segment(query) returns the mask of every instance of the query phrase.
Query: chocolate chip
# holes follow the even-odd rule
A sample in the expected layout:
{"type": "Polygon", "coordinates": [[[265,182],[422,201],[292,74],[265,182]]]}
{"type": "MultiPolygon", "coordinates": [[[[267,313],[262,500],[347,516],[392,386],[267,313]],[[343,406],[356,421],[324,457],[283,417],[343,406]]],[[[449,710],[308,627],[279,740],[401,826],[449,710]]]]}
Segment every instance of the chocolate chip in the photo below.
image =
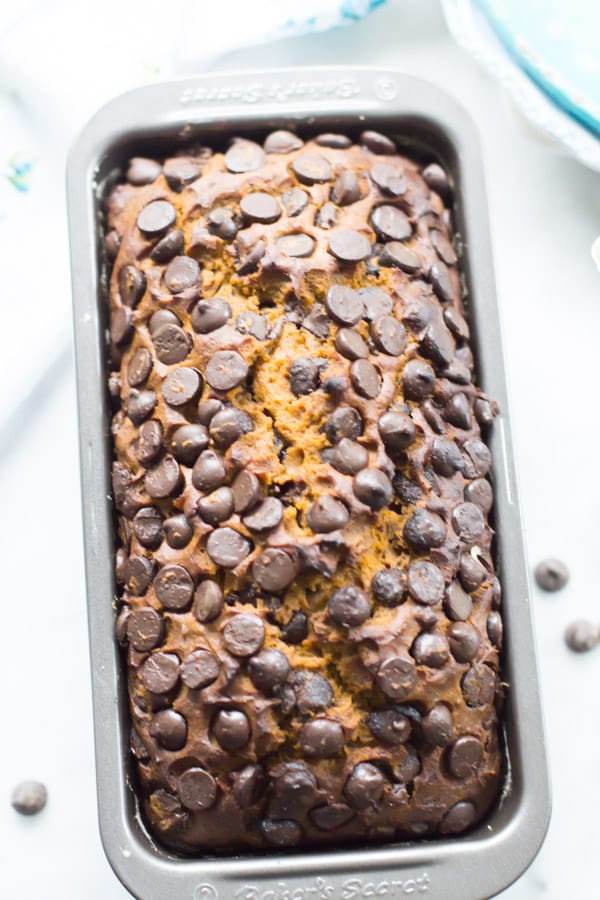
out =
{"type": "Polygon", "coordinates": [[[288,680],[295,692],[297,709],[301,715],[317,712],[322,712],[334,703],[334,692],[328,680],[317,674],[301,671],[294,671],[288,680]]]}
{"type": "Polygon", "coordinates": [[[404,525],[403,534],[406,541],[415,551],[426,552],[432,548],[442,546],[446,533],[446,528],[442,519],[436,514],[423,509],[417,509],[404,525]]]}
{"type": "Polygon", "coordinates": [[[252,567],[252,575],[256,583],[265,590],[276,592],[284,589],[293,581],[297,573],[297,567],[295,561],[285,550],[277,548],[267,548],[254,561],[252,567]]]}
{"type": "Polygon", "coordinates": [[[329,758],[338,754],[344,748],[344,733],[342,727],[338,722],[325,718],[317,717],[305,723],[300,732],[300,746],[307,757],[329,758]]]}
{"type": "Polygon", "coordinates": [[[423,632],[417,636],[413,643],[410,651],[417,664],[427,666],[433,668],[441,668],[449,658],[449,649],[447,640],[441,633],[431,632],[423,632]]]}
{"type": "Polygon", "coordinates": [[[40,812],[45,806],[47,802],[47,790],[44,784],[40,782],[31,780],[27,780],[18,784],[14,789],[11,796],[11,805],[16,812],[26,816],[31,816],[40,812]]]}
{"type": "MultiPolygon", "coordinates": [[[[438,366],[444,367],[449,366],[452,362],[456,348],[454,339],[449,331],[442,322],[434,321],[428,325],[423,336],[421,344],[421,351],[423,355],[430,359],[438,366]]],[[[462,371],[460,371],[458,381],[460,382],[464,381],[462,371]]],[[[467,381],[467,384],[470,378],[470,374],[467,381]]],[[[455,373],[451,373],[455,377],[455,373]]]]}
{"type": "Polygon", "coordinates": [[[153,366],[151,354],[146,348],[139,348],[130,360],[128,366],[128,383],[133,387],[138,387],[146,381],[152,370],[153,366]]]}
{"type": "Polygon", "coordinates": [[[232,488],[234,504],[234,509],[236,513],[242,513],[252,509],[261,498],[261,488],[260,483],[256,475],[248,470],[243,470],[237,475],[232,484],[232,488]]]}
{"type": "Polygon", "coordinates": [[[586,620],[576,620],[566,628],[564,638],[569,649],[579,653],[588,651],[594,648],[600,640],[600,632],[597,626],[586,620]]]}
{"type": "Polygon", "coordinates": [[[153,694],[166,694],[175,688],[179,679],[179,658],[173,653],[155,652],[148,657],[141,668],[140,673],[141,680],[145,688],[153,694]]]}
{"type": "Polygon", "coordinates": [[[394,746],[405,743],[410,738],[412,729],[411,722],[409,718],[400,709],[392,708],[371,712],[367,718],[367,724],[371,732],[376,739],[388,745],[394,746]]]}
{"type": "Polygon", "coordinates": [[[207,215],[208,231],[224,240],[231,240],[235,238],[239,229],[232,210],[226,207],[222,207],[213,210],[207,215]]]}
{"type": "Polygon", "coordinates": [[[328,161],[322,155],[306,153],[298,156],[292,162],[291,167],[296,176],[301,183],[309,185],[327,182],[331,177],[331,167],[328,161]]]}
{"type": "Polygon", "coordinates": [[[215,415],[225,407],[219,399],[211,398],[199,402],[197,409],[199,423],[206,427],[208,426],[215,415]]]}
{"type": "Polygon", "coordinates": [[[315,361],[308,357],[299,357],[292,362],[289,371],[290,386],[293,393],[297,396],[306,395],[311,393],[319,387],[320,379],[319,369],[315,361]]]}
{"type": "Polygon", "coordinates": [[[338,331],[335,340],[335,346],[338,352],[346,358],[352,360],[363,358],[367,358],[369,354],[369,349],[366,343],[359,333],[353,329],[349,328],[343,328],[338,331]]]}
{"type": "Polygon", "coordinates": [[[204,623],[212,621],[220,615],[224,605],[224,596],[221,587],[214,581],[210,579],[204,579],[198,585],[194,594],[194,601],[192,611],[197,621],[204,623]]]}
{"type": "Polygon", "coordinates": [[[488,616],[486,624],[486,629],[488,637],[493,646],[500,648],[502,644],[503,632],[503,625],[501,616],[499,612],[493,611],[488,616]]]}
{"type": "Polygon", "coordinates": [[[445,586],[444,578],[440,570],[435,564],[428,561],[417,561],[409,567],[407,575],[407,585],[409,593],[413,599],[422,604],[431,605],[438,603],[443,599],[445,586]]]}
{"type": "Polygon", "coordinates": [[[181,489],[183,481],[179,467],[175,459],[171,456],[165,456],[155,467],[147,471],[144,481],[145,489],[150,496],[156,499],[164,499],[175,495],[179,493],[181,489]]]}
{"type": "Polygon", "coordinates": [[[235,351],[225,350],[216,352],[209,360],[205,371],[206,380],[211,387],[220,391],[227,391],[238,386],[246,379],[248,372],[248,366],[243,357],[235,351]]]}
{"type": "Polygon", "coordinates": [[[275,153],[280,154],[289,153],[299,149],[303,145],[303,141],[295,134],[286,130],[276,130],[268,135],[264,142],[263,146],[266,153],[275,153]]]}
{"type": "Polygon", "coordinates": [[[448,587],[444,601],[444,609],[449,619],[453,619],[456,622],[463,622],[470,617],[473,607],[473,602],[470,596],[464,592],[458,581],[454,581],[448,587]]]}
{"type": "Polygon", "coordinates": [[[480,639],[478,631],[471,625],[467,623],[458,621],[452,624],[447,631],[447,636],[452,654],[458,662],[469,662],[475,658],[480,648],[480,639]]]}
{"type": "Polygon", "coordinates": [[[212,724],[212,734],[224,751],[235,752],[247,744],[251,736],[250,724],[246,715],[241,710],[229,709],[221,709],[216,715],[212,724]]]}
{"type": "Polygon", "coordinates": [[[451,519],[454,530],[461,540],[470,545],[475,544],[484,535],[486,524],[483,515],[479,507],[472,503],[467,502],[458,505],[453,509],[451,519]]]}
{"type": "Polygon", "coordinates": [[[266,192],[256,191],[243,197],[240,201],[240,210],[246,219],[252,222],[259,222],[265,224],[270,224],[275,222],[281,217],[281,209],[276,198],[266,192]]]}
{"type": "Polygon", "coordinates": [[[358,294],[364,305],[364,318],[371,321],[390,314],[393,308],[393,301],[389,294],[376,287],[365,287],[359,289],[358,294]]]}
{"type": "Polygon", "coordinates": [[[453,738],[453,724],[451,712],[445,704],[437,704],[423,718],[421,724],[421,732],[424,740],[428,745],[445,747],[449,745],[453,738]]]}
{"type": "Polygon", "coordinates": [[[243,523],[250,531],[265,531],[275,528],[281,523],[283,516],[283,505],[280,500],[274,497],[267,497],[262,503],[249,514],[243,517],[243,523]]]}
{"type": "Polygon", "coordinates": [[[168,405],[175,408],[179,408],[196,399],[203,387],[203,381],[202,377],[198,371],[190,367],[180,367],[168,374],[163,380],[161,388],[163,398],[168,405]]]}
{"type": "Polygon", "coordinates": [[[120,297],[125,306],[133,308],[137,306],[143,296],[146,289],[146,278],[143,272],[138,269],[133,265],[126,265],[121,268],[119,274],[118,281],[120,297]]]}
{"type": "Polygon", "coordinates": [[[156,394],[153,390],[144,390],[140,391],[132,389],[127,400],[127,414],[132,422],[136,425],[139,425],[151,416],[158,402],[156,394]]]}
{"type": "Polygon", "coordinates": [[[219,449],[225,449],[237,440],[244,434],[253,430],[253,424],[249,417],[241,410],[227,407],[221,410],[211,419],[209,427],[209,432],[215,446],[219,449]]]}
{"type": "Polygon", "coordinates": [[[302,643],[306,638],[308,634],[308,618],[304,612],[300,611],[296,611],[292,615],[289,621],[281,630],[282,639],[289,644],[296,645],[302,643]]]}
{"type": "Polygon", "coordinates": [[[381,389],[381,379],[378,371],[372,363],[364,359],[360,359],[353,361],[350,367],[350,377],[352,385],[355,391],[361,396],[368,399],[373,399],[378,396],[381,389]]]}
{"type": "Polygon", "coordinates": [[[286,212],[289,217],[294,217],[298,215],[306,208],[309,198],[305,191],[298,188],[295,188],[283,193],[281,200],[286,212]]]}
{"type": "Polygon", "coordinates": [[[460,801],[452,806],[444,816],[440,825],[440,834],[456,834],[464,831],[473,824],[477,816],[476,808],[472,802],[468,801],[460,801]]]}
{"type": "Polygon", "coordinates": [[[197,261],[187,256],[176,256],[169,264],[165,273],[165,283],[168,289],[171,293],[176,294],[192,287],[200,281],[200,270],[197,261]]]}
{"type": "Polygon", "coordinates": [[[352,407],[346,406],[340,406],[334,410],[325,423],[325,433],[329,441],[334,444],[343,438],[354,440],[360,436],[362,432],[362,420],[359,412],[352,407]]]}
{"type": "Polygon", "coordinates": [[[204,769],[197,767],[192,767],[184,772],[179,779],[178,786],[178,792],[182,805],[191,812],[199,812],[209,809],[214,805],[217,795],[217,784],[212,775],[204,769]]]}
{"type": "Polygon", "coordinates": [[[306,515],[308,526],[316,533],[327,533],[344,528],[349,519],[349,514],[345,505],[340,501],[329,495],[323,495],[311,504],[306,515]]]}
{"type": "Polygon", "coordinates": [[[181,253],[184,247],[184,236],[182,231],[178,229],[172,229],[162,238],[158,242],[152,250],[150,256],[153,261],[158,263],[163,264],[168,262],[181,253]]]}
{"type": "Polygon", "coordinates": [[[250,764],[232,775],[233,785],[232,791],[234,798],[240,807],[244,809],[256,804],[266,789],[267,783],[267,779],[263,767],[259,765],[250,764]]]}
{"type": "Polygon", "coordinates": [[[461,471],[464,467],[464,461],[459,448],[457,444],[453,441],[443,437],[436,437],[432,443],[429,458],[429,462],[436,473],[444,477],[451,477],[457,471],[461,471]]]}
{"type": "Polygon", "coordinates": [[[371,222],[376,233],[385,240],[400,241],[404,241],[412,235],[412,227],[407,217],[401,210],[394,206],[388,205],[382,205],[374,208],[371,214],[371,222]]]}
{"type": "Polygon", "coordinates": [[[224,162],[228,171],[235,173],[245,173],[250,171],[254,171],[262,166],[265,160],[265,155],[261,147],[254,142],[244,139],[236,138],[224,156],[224,162]]]}
{"type": "MultiPolygon", "coordinates": [[[[174,457],[181,463],[187,466],[193,466],[200,453],[208,446],[209,438],[207,429],[203,425],[190,424],[179,426],[173,434],[170,444],[170,449],[174,457]]],[[[176,370],[175,374],[180,370],[176,370]]]]}
{"type": "Polygon", "coordinates": [[[346,169],[337,176],[331,191],[331,200],[339,206],[346,206],[354,203],[361,199],[361,192],[359,182],[355,173],[346,169]]]}
{"type": "Polygon", "coordinates": [[[213,683],[217,678],[221,669],[220,663],[210,651],[202,649],[198,649],[188,654],[183,661],[181,665],[181,678],[186,687],[193,690],[199,690],[213,683]]]}
{"type": "Polygon", "coordinates": [[[403,385],[404,395],[406,399],[418,402],[422,402],[433,391],[435,384],[435,372],[429,364],[417,359],[407,361],[403,374],[403,385]]]}
{"type": "Polygon", "coordinates": [[[331,454],[330,462],[332,466],[342,473],[351,475],[355,474],[368,465],[368,453],[366,449],[359,444],[346,438],[342,438],[335,447],[331,454]]]}
{"type": "Polygon", "coordinates": [[[152,581],[155,570],[155,565],[153,561],[146,557],[132,554],[128,559],[125,568],[126,585],[128,590],[136,596],[142,596],[148,589],[152,581]]]}
{"type": "Polygon", "coordinates": [[[209,491],[223,484],[227,478],[225,463],[222,457],[212,450],[205,450],[199,456],[194,466],[192,473],[192,483],[194,487],[203,492],[209,491]]]}
{"type": "Polygon", "coordinates": [[[376,679],[377,687],[387,696],[394,700],[403,700],[407,698],[417,683],[417,673],[413,661],[397,656],[391,656],[382,661],[377,670],[376,679]]]}
{"type": "Polygon", "coordinates": [[[448,767],[452,775],[458,778],[463,779],[476,776],[478,768],[483,758],[483,747],[481,741],[476,737],[472,735],[467,735],[458,738],[449,749],[447,757],[448,767]]]}
{"type": "Polygon", "coordinates": [[[367,596],[363,591],[353,585],[349,585],[336,590],[330,597],[328,604],[329,615],[336,624],[351,627],[355,627],[361,624],[369,618],[372,612],[371,605],[367,596]]]}
{"type": "Polygon", "coordinates": [[[224,626],[223,633],[224,644],[229,653],[237,657],[247,657],[257,652],[263,645],[265,633],[263,622],[260,617],[252,614],[240,613],[229,619],[224,626]]]}
{"type": "Polygon", "coordinates": [[[569,579],[569,571],[565,563],[560,560],[553,558],[549,558],[539,562],[534,571],[535,578],[539,587],[546,591],[551,592],[557,591],[563,588],[567,583],[569,579]]]}
{"type": "Polygon", "coordinates": [[[436,163],[431,163],[423,170],[422,175],[425,181],[429,187],[440,195],[444,199],[448,199],[451,192],[447,174],[441,166],[436,163]]]}
{"type": "Polygon", "coordinates": [[[183,715],[171,709],[164,709],[155,714],[150,722],[149,731],[150,735],[155,739],[160,746],[167,750],[173,751],[182,749],[186,742],[187,738],[187,722],[183,715]]]}
{"type": "Polygon", "coordinates": [[[395,166],[378,162],[371,167],[370,174],[371,179],[376,186],[384,193],[394,196],[399,196],[405,193],[407,188],[407,180],[400,170],[395,166]]]}
{"type": "Polygon", "coordinates": [[[343,325],[354,325],[360,320],[364,312],[364,304],[357,291],[343,285],[332,285],[328,290],[325,302],[327,310],[334,320],[343,325]]]}
{"type": "Polygon", "coordinates": [[[162,542],[163,536],[163,521],[160,512],[154,507],[144,507],[139,510],[134,517],[132,523],[133,530],[138,541],[146,548],[152,550],[156,550],[162,542]]]}
{"type": "Polygon", "coordinates": [[[176,211],[173,205],[169,202],[165,200],[155,200],[146,205],[141,211],[137,218],[137,226],[143,233],[149,236],[155,236],[163,233],[173,226],[176,220],[176,211]]]}
{"type": "Polygon", "coordinates": [[[383,266],[396,267],[409,274],[413,274],[419,270],[421,264],[418,254],[400,242],[390,241],[385,244],[380,253],[380,261],[383,266]]]}
{"type": "Polygon", "coordinates": [[[445,420],[459,428],[466,430],[472,428],[472,419],[470,403],[465,394],[461,392],[457,392],[449,400],[444,409],[443,416],[445,420]]]}
{"type": "Polygon", "coordinates": [[[479,477],[484,477],[488,472],[491,466],[491,454],[487,446],[482,442],[476,439],[467,440],[463,445],[463,451],[465,463],[464,473],[466,478],[473,479],[479,477]]]}
{"type": "Polygon", "coordinates": [[[237,268],[238,275],[246,275],[255,272],[258,268],[258,266],[266,251],[266,245],[263,239],[257,241],[249,251],[246,256],[241,259],[237,268]]]}
{"type": "Polygon", "coordinates": [[[194,591],[194,583],[188,571],[183,566],[176,564],[170,564],[162,567],[154,581],[154,589],[158,599],[164,607],[170,610],[180,611],[188,607],[191,602],[194,591]]]}
{"type": "Polygon", "coordinates": [[[206,547],[208,555],[215,564],[228,569],[233,569],[247,557],[251,549],[251,543],[234,529],[227,527],[215,529],[208,537],[206,547]]]}
{"type": "Polygon", "coordinates": [[[181,321],[173,311],[169,309],[164,308],[156,311],[151,317],[149,321],[148,326],[151,335],[153,335],[164,325],[170,324],[181,325],[181,321]]]}
{"type": "Polygon", "coordinates": [[[278,685],[283,683],[288,676],[291,668],[289,660],[284,653],[273,648],[266,648],[253,656],[248,665],[248,674],[255,687],[264,692],[268,692],[278,685]]]}
{"type": "Polygon", "coordinates": [[[446,324],[455,336],[457,338],[461,340],[468,340],[470,336],[469,326],[463,316],[453,307],[449,307],[445,309],[444,308],[443,317],[446,324]]]}
{"type": "Polygon", "coordinates": [[[261,831],[267,843],[273,846],[279,846],[283,847],[296,845],[301,842],[303,834],[301,826],[295,820],[280,820],[264,819],[261,823],[261,831]]]}
{"type": "Polygon", "coordinates": [[[402,354],[406,347],[407,343],[406,331],[401,323],[391,316],[386,315],[378,318],[371,323],[370,333],[374,343],[377,348],[388,355],[395,356],[402,354]]]}
{"type": "Polygon", "coordinates": [[[477,397],[474,402],[473,409],[476,419],[482,428],[489,428],[493,423],[495,417],[498,413],[499,409],[497,404],[484,397],[477,397]]]}
{"type": "Polygon", "coordinates": [[[353,482],[353,490],[356,497],[373,511],[377,511],[389,504],[393,494],[393,489],[391,481],[383,471],[372,467],[367,467],[358,472],[355,476],[353,482]]]}
{"type": "Polygon", "coordinates": [[[378,422],[378,429],[384,443],[388,450],[404,450],[413,442],[416,436],[416,428],[410,416],[404,413],[390,411],[382,415],[378,422]]]}
{"type": "Polygon", "coordinates": [[[348,778],[343,789],[346,796],[353,808],[360,810],[376,805],[381,799],[386,782],[384,775],[379,768],[370,763],[359,763],[348,778]]]}
{"type": "Polygon", "coordinates": [[[423,493],[421,488],[417,482],[412,479],[408,478],[401,473],[397,472],[393,480],[394,489],[399,499],[404,503],[408,505],[416,505],[421,498],[423,493]]]}
{"type": "Polygon", "coordinates": [[[138,186],[150,184],[156,180],[161,173],[161,165],[156,161],[152,159],[141,157],[134,157],[130,159],[126,175],[127,181],[133,185],[138,186]]]}
{"type": "Polygon", "coordinates": [[[288,257],[303,258],[310,256],[314,249],[315,243],[313,237],[301,232],[281,236],[275,242],[277,250],[288,257]]]}
{"type": "Polygon", "coordinates": [[[123,605],[117,617],[115,628],[115,636],[118,642],[122,646],[126,646],[128,642],[127,631],[128,620],[131,614],[131,610],[127,605],[123,605]]]}
{"type": "Polygon", "coordinates": [[[172,365],[183,361],[189,353],[192,347],[192,342],[188,334],[179,326],[172,324],[166,324],[153,333],[152,337],[157,355],[161,362],[167,365],[172,365]]]}
{"type": "Polygon", "coordinates": [[[318,145],[328,147],[335,149],[346,149],[352,145],[351,139],[346,135],[335,133],[323,133],[314,138],[315,141],[318,145]]]}
{"type": "Polygon", "coordinates": [[[455,300],[456,295],[454,285],[448,268],[441,262],[436,262],[430,267],[429,276],[434,292],[441,301],[449,303],[455,300]]]}
{"type": "Polygon", "coordinates": [[[152,650],[164,640],[164,623],[158,612],[150,607],[141,607],[131,612],[127,622],[127,638],[132,647],[139,652],[146,652],[152,650]]]}
{"type": "Polygon", "coordinates": [[[329,252],[341,262],[356,263],[368,258],[371,254],[371,245],[369,239],[363,234],[357,231],[346,228],[339,228],[332,233],[329,242],[329,252]]]}
{"type": "Polygon", "coordinates": [[[406,580],[405,574],[401,569],[395,568],[385,568],[378,571],[373,577],[371,585],[372,592],[378,602],[387,607],[394,607],[401,603],[404,595],[406,580]]]}
{"type": "Polygon", "coordinates": [[[110,325],[110,336],[112,341],[117,345],[123,345],[129,342],[133,336],[134,330],[131,315],[131,310],[127,307],[123,307],[112,311],[110,325]]]}
{"type": "Polygon", "coordinates": [[[330,831],[341,827],[352,819],[354,814],[351,808],[343,803],[332,803],[325,806],[320,806],[315,808],[309,812],[309,818],[314,825],[321,830],[326,831],[330,831]]]}
{"type": "Polygon", "coordinates": [[[480,663],[473,666],[466,672],[462,679],[461,684],[462,692],[467,706],[474,708],[480,708],[492,703],[495,693],[496,679],[493,671],[487,666],[480,663]]]}
{"type": "Polygon", "coordinates": [[[457,262],[457,257],[451,242],[443,233],[434,229],[429,232],[431,242],[437,254],[442,261],[451,266],[457,262]]]}
{"type": "Polygon", "coordinates": [[[374,154],[385,155],[395,154],[396,150],[396,146],[392,140],[386,136],[374,130],[364,130],[360,136],[360,143],[374,154]]]}
{"type": "Polygon", "coordinates": [[[235,326],[237,331],[242,334],[250,334],[260,340],[264,340],[267,335],[267,323],[264,317],[252,311],[246,311],[237,317],[235,326]]]}
{"type": "Polygon", "coordinates": [[[163,526],[165,537],[169,546],[174,549],[181,549],[189,544],[193,536],[193,529],[185,515],[180,514],[169,517],[165,520],[163,526]]]}
{"type": "Polygon", "coordinates": [[[336,224],[338,216],[336,206],[331,202],[327,202],[319,209],[317,211],[314,224],[318,227],[325,229],[331,229],[336,224]]]}
{"type": "Polygon", "coordinates": [[[231,489],[223,486],[202,497],[198,502],[197,511],[201,518],[206,522],[214,526],[229,519],[233,512],[233,497],[231,489]]]}
{"type": "Polygon", "coordinates": [[[116,230],[113,229],[106,235],[104,243],[105,256],[109,262],[114,262],[118,254],[120,247],[120,237],[116,230]]]}

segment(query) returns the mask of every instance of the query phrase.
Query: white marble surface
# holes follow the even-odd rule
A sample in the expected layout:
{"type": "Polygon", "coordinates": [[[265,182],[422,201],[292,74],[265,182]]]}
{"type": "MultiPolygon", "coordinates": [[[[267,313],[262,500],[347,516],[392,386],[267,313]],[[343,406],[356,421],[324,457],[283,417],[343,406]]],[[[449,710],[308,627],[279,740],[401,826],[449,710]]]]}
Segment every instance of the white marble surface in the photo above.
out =
{"type": "MultiPolygon", "coordinates": [[[[600,417],[597,413],[598,343],[600,332],[600,277],[589,250],[600,229],[600,179],[527,133],[498,87],[479,72],[475,64],[451,43],[435,0],[392,1],[365,22],[344,31],[289,41],[230,56],[220,68],[313,63],[369,63],[393,67],[429,78],[460,98],[479,124],[487,172],[499,291],[505,326],[505,340],[528,550],[531,561],[557,554],[568,562],[573,578],[562,593],[548,596],[533,590],[554,796],[553,821],[544,847],[529,872],[502,896],[507,900],[591,898],[599,897],[594,861],[597,850],[596,810],[600,802],[600,723],[596,686],[600,677],[600,650],[577,658],[563,646],[563,627],[576,616],[599,618],[600,483],[597,475],[600,417]]],[[[3,690],[2,763],[0,771],[1,896],[15,900],[114,900],[128,896],[113,875],[103,855],[96,825],[94,769],[80,521],[73,367],[66,361],[59,376],[39,393],[39,414],[16,424],[10,444],[0,455],[3,640],[0,668],[3,690]],[[16,816],[7,800],[16,781],[37,777],[49,786],[49,804],[41,816],[29,820],[16,816]]],[[[57,209],[57,232],[47,237],[58,253],[65,254],[64,213],[57,209]]],[[[67,276],[56,292],[68,291],[67,276]]]]}

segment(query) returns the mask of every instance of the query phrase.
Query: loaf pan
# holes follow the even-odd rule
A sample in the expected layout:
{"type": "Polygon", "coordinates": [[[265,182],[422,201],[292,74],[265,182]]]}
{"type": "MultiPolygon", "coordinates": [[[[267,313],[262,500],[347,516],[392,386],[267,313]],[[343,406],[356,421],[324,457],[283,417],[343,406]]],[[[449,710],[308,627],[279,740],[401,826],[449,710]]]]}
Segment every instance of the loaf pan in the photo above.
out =
{"type": "Polygon", "coordinates": [[[394,72],[362,68],[319,68],[202,76],[141,88],[115,99],[96,114],[73,147],[68,166],[68,191],[79,409],[81,466],[100,830],[106,854],[119,879],[135,896],[148,900],[350,900],[357,898],[421,895],[438,900],[473,900],[491,897],[514,881],[532,861],[546,833],[550,802],[527,573],[514,468],[482,163],[473,124],[453,99],[426,82],[394,72]],[[107,289],[102,259],[102,201],[130,155],[170,153],[173,148],[194,140],[221,144],[234,134],[263,135],[274,128],[290,128],[304,135],[324,130],[356,133],[371,127],[396,137],[400,147],[426,152],[449,168],[456,186],[455,221],[464,246],[462,261],[479,383],[501,406],[490,437],[495,491],[496,555],[504,592],[505,645],[502,676],[508,685],[504,728],[505,774],[503,794],[487,821],[464,837],[359,848],[241,855],[234,858],[179,858],[157,846],[145,829],[131,785],[127,688],[114,635],[113,515],[109,479],[111,456],[106,368],[107,289]]]}

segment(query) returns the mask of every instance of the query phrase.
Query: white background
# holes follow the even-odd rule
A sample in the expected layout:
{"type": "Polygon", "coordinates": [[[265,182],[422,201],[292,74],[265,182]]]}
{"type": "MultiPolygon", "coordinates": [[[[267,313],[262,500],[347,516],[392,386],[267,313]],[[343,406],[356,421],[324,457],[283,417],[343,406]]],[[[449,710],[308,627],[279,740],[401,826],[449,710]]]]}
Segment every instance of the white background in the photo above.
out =
{"type": "MultiPolygon", "coordinates": [[[[600,178],[546,145],[515,114],[508,99],[451,40],[435,0],[392,1],[362,23],[333,33],[299,38],[228,55],[218,69],[289,65],[359,63],[393,67],[431,79],[459,98],[479,125],[487,174],[499,293],[505,329],[505,349],[528,549],[531,563],[551,554],[564,558],[573,573],[567,589],[551,596],[533,589],[554,797],[553,819],[545,846],[527,874],[503,895],[506,900],[533,898],[592,900],[600,895],[594,874],[598,843],[596,811],[600,804],[600,715],[597,686],[600,681],[600,650],[577,657],[563,646],[563,628],[576,616],[600,620],[599,596],[600,518],[598,375],[600,328],[600,276],[590,257],[590,245],[600,230],[600,178]]],[[[115,900],[129,896],[113,876],[101,848],[96,821],[93,747],[79,502],[77,442],[73,366],[65,360],[60,375],[38,391],[38,411],[14,426],[8,447],[0,448],[2,649],[0,660],[2,693],[0,791],[0,896],[15,900],[115,900]],[[23,778],[38,778],[49,786],[49,805],[34,819],[19,817],[8,804],[12,787],[23,778]]],[[[56,232],[47,235],[48,245],[65,254],[65,212],[56,208],[56,232]]],[[[1,373],[5,388],[18,393],[20,385],[7,369],[1,373]]],[[[3,337],[27,341],[26,307],[22,333],[3,337]]],[[[43,270],[29,273],[44,292],[43,270]]],[[[66,279],[54,287],[64,295],[68,290],[66,279]]],[[[59,270],[66,273],[66,260],[60,259],[59,270]]]]}

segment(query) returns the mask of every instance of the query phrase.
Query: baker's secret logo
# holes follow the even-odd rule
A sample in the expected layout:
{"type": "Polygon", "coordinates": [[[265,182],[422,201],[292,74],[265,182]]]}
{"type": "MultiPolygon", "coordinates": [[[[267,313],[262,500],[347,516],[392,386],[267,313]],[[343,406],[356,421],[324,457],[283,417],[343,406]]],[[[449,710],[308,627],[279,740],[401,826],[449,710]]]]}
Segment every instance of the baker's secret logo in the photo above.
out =
{"type": "Polygon", "coordinates": [[[302,886],[291,886],[283,880],[271,887],[264,887],[263,885],[245,884],[233,893],[234,900],[361,900],[369,898],[401,898],[413,895],[426,894],[430,886],[430,878],[427,872],[418,877],[402,879],[396,878],[366,878],[352,877],[344,879],[340,884],[334,884],[326,879],[319,877],[302,886]]]}
{"type": "Polygon", "coordinates": [[[251,104],[267,101],[284,102],[294,99],[316,101],[330,98],[339,99],[350,99],[360,94],[361,89],[357,80],[351,77],[315,79],[304,79],[300,77],[292,80],[252,81],[226,83],[204,84],[184,88],[179,97],[180,104],[187,106],[194,103],[232,103],[251,104]]]}

